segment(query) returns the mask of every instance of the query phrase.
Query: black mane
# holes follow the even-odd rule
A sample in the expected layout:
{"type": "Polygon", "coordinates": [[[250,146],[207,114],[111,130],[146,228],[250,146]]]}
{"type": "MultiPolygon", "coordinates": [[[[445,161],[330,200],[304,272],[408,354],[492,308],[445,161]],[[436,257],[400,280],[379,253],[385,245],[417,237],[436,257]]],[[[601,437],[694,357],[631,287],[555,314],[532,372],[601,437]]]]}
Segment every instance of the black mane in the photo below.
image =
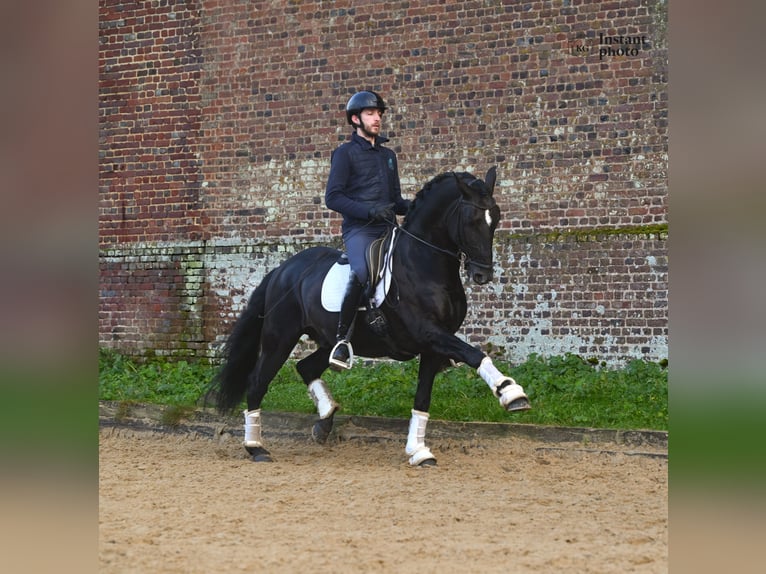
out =
{"type": "Polygon", "coordinates": [[[408,219],[419,207],[425,200],[434,187],[436,187],[446,179],[453,178],[458,178],[464,181],[482,196],[488,195],[486,189],[483,185],[479,186],[473,185],[477,182],[483,183],[479,178],[468,172],[444,172],[434,177],[421,188],[416,194],[414,198],[403,223],[406,224],[408,219]]]}

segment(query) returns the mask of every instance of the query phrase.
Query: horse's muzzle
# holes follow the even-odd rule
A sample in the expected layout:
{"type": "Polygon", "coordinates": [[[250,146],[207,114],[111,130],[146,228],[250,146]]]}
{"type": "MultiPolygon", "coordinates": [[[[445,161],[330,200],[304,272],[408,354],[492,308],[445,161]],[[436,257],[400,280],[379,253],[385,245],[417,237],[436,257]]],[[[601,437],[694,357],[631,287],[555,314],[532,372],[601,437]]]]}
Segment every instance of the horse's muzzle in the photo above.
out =
{"type": "Polygon", "coordinates": [[[467,266],[467,273],[472,280],[479,285],[485,284],[492,280],[493,276],[493,269],[489,266],[469,262],[467,266]]]}

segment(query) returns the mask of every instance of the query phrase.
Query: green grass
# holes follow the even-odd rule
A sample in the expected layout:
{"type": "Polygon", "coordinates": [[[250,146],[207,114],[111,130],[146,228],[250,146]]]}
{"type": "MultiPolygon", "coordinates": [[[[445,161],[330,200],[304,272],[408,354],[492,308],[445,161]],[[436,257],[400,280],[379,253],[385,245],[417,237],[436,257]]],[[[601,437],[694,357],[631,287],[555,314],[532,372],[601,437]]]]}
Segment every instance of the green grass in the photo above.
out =
{"type": "MultiPolygon", "coordinates": [[[[548,358],[532,355],[523,364],[513,367],[499,360],[494,363],[503,372],[512,376],[524,387],[532,404],[532,410],[513,414],[505,412],[476,371],[466,366],[451,369],[437,376],[434,386],[430,414],[433,419],[461,421],[514,422],[583,427],[668,430],[667,370],[660,364],[636,360],[619,369],[608,369],[568,353],[568,355],[548,358]]],[[[99,397],[103,400],[156,403],[178,407],[187,407],[196,404],[217,369],[214,365],[181,361],[155,360],[140,362],[103,349],[100,354],[99,397]]],[[[370,365],[357,364],[350,372],[339,374],[327,370],[324,377],[334,397],[342,406],[341,414],[409,418],[417,382],[417,360],[405,363],[381,362],[370,365]]],[[[264,410],[312,413],[316,410],[292,363],[288,361],[271,384],[262,406],[264,410]]]]}

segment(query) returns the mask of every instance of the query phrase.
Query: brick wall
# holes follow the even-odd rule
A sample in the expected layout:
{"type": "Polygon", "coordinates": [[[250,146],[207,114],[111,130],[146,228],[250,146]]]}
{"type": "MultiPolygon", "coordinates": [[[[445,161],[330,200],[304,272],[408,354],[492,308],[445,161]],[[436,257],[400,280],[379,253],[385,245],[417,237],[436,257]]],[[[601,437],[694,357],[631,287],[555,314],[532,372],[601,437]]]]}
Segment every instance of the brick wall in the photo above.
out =
{"type": "Polygon", "coordinates": [[[99,181],[100,203],[100,241],[101,247],[151,242],[194,241],[202,238],[199,186],[200,176],[199,146],[201,135],[199,21],[199,9],[192,2],[148,1],[99,1],[100,55],[99,64],[100,124],[99,181]]]}
{"type": "Polygon", "coordinates": [[[204,319],[206,271],[204,264],[204,247],[199,241],[168,247],[136,245],[104,250],[101,255],[100,288],[101,307],[100,318],[100,340],[103,345],[117,347],[131,353],[141,354],[145,351],[162,355],[206,356],[209,350],[203,334],[204,319]]]}
{"type": "Polygon", "coordinates": [[[513,360],[523,360],[531,351],[548,356],[570,352],[612,363],[630,357],[667,358],[667,255],[665,251],[667,234],[661,230],[631,233],[618,233],[608,236],[598,233],[567,234],[557,237],[532,236],[514,239],[499,247],[496,257],[497,272],[501,273],[494,288],[468,288],[473,305],[467,318],[468,332],[477,341],[487,340],[513,360]]]}
{"type": "Polygon", "coordinates": [[[313,244],[337,243],[340,219],[324,207],[323,195],[331,151],[349,135],[342,107],[354,90],[378,89],[392,108],[384,118],[391,145],[399,154],[404,195],[411,196],[434,174],[455,169],[483,174],[490,165],[498,165],[497,199],[503,212],[496,248],[497,279],[491,286],[468,288],[472,306],[462,334],[474,343],[489,341],[517,360],[532,352],[593,354],[612,363],[633,356],[657,359],[667,357],[667,85],[666,4],[659,1],[455,2],[263,2],[224,0],[120,2],[100,0],[101,77],[100,228],[102,271],[100,343],[125,350],[214,355],[233,318],[264,271],[292,252],[313,244]],[[180,264],[200,260],[200,269],[180,264]]]}

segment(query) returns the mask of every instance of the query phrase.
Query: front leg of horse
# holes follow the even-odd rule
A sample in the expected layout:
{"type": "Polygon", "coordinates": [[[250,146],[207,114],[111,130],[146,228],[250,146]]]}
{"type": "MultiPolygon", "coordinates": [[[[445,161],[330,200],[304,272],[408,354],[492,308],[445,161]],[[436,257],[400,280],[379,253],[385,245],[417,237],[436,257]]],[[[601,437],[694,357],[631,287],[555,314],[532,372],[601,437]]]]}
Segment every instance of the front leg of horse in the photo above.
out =
{"type": "Polygon", "coordinates": [[[510,412],[527,410],[531,408],[529,401],[522,387],[512,378],[501,373],[494,365],[491,359],[481,351],[451,334],[442,332],[433,335],[433,349],[454,361],[461,362],[476,368],[479,375],[488,385],[503,407],[510,412]]]}
{"type": "Polygon", "coordinates": [[[405,452],[409,457],[408,461],[410,465],[423,467],[436,465],[436,459],[430,450],[425,444],[426,427],[428,422],[432,391],[435,376],[443,367],[445,363],[445,358],[431,353],[422,353],[420,359],[417,390],[415,394],[414,408],[412,409],[405,452]]]}
{"type": "Polygon", "coordinates": [[[425,438],[426,428],[429,417],[429,413],[412,409],[407,441],[405,451],[409,458],[408,462],[412,466],[432,466],[436,465],[436,459],[429,449],[425,444],[425,438]]]}
{"type": "Polygon", "coordinates": [[[498,397],[500,403],[508,412],[529,410],[531,406],[527,397],[522,387],[512,378],[501,373],[494,365],[491,359],[486,355],[482,360],[477,370],[478,373],[489,386],[495,396],[498,397]]]}

